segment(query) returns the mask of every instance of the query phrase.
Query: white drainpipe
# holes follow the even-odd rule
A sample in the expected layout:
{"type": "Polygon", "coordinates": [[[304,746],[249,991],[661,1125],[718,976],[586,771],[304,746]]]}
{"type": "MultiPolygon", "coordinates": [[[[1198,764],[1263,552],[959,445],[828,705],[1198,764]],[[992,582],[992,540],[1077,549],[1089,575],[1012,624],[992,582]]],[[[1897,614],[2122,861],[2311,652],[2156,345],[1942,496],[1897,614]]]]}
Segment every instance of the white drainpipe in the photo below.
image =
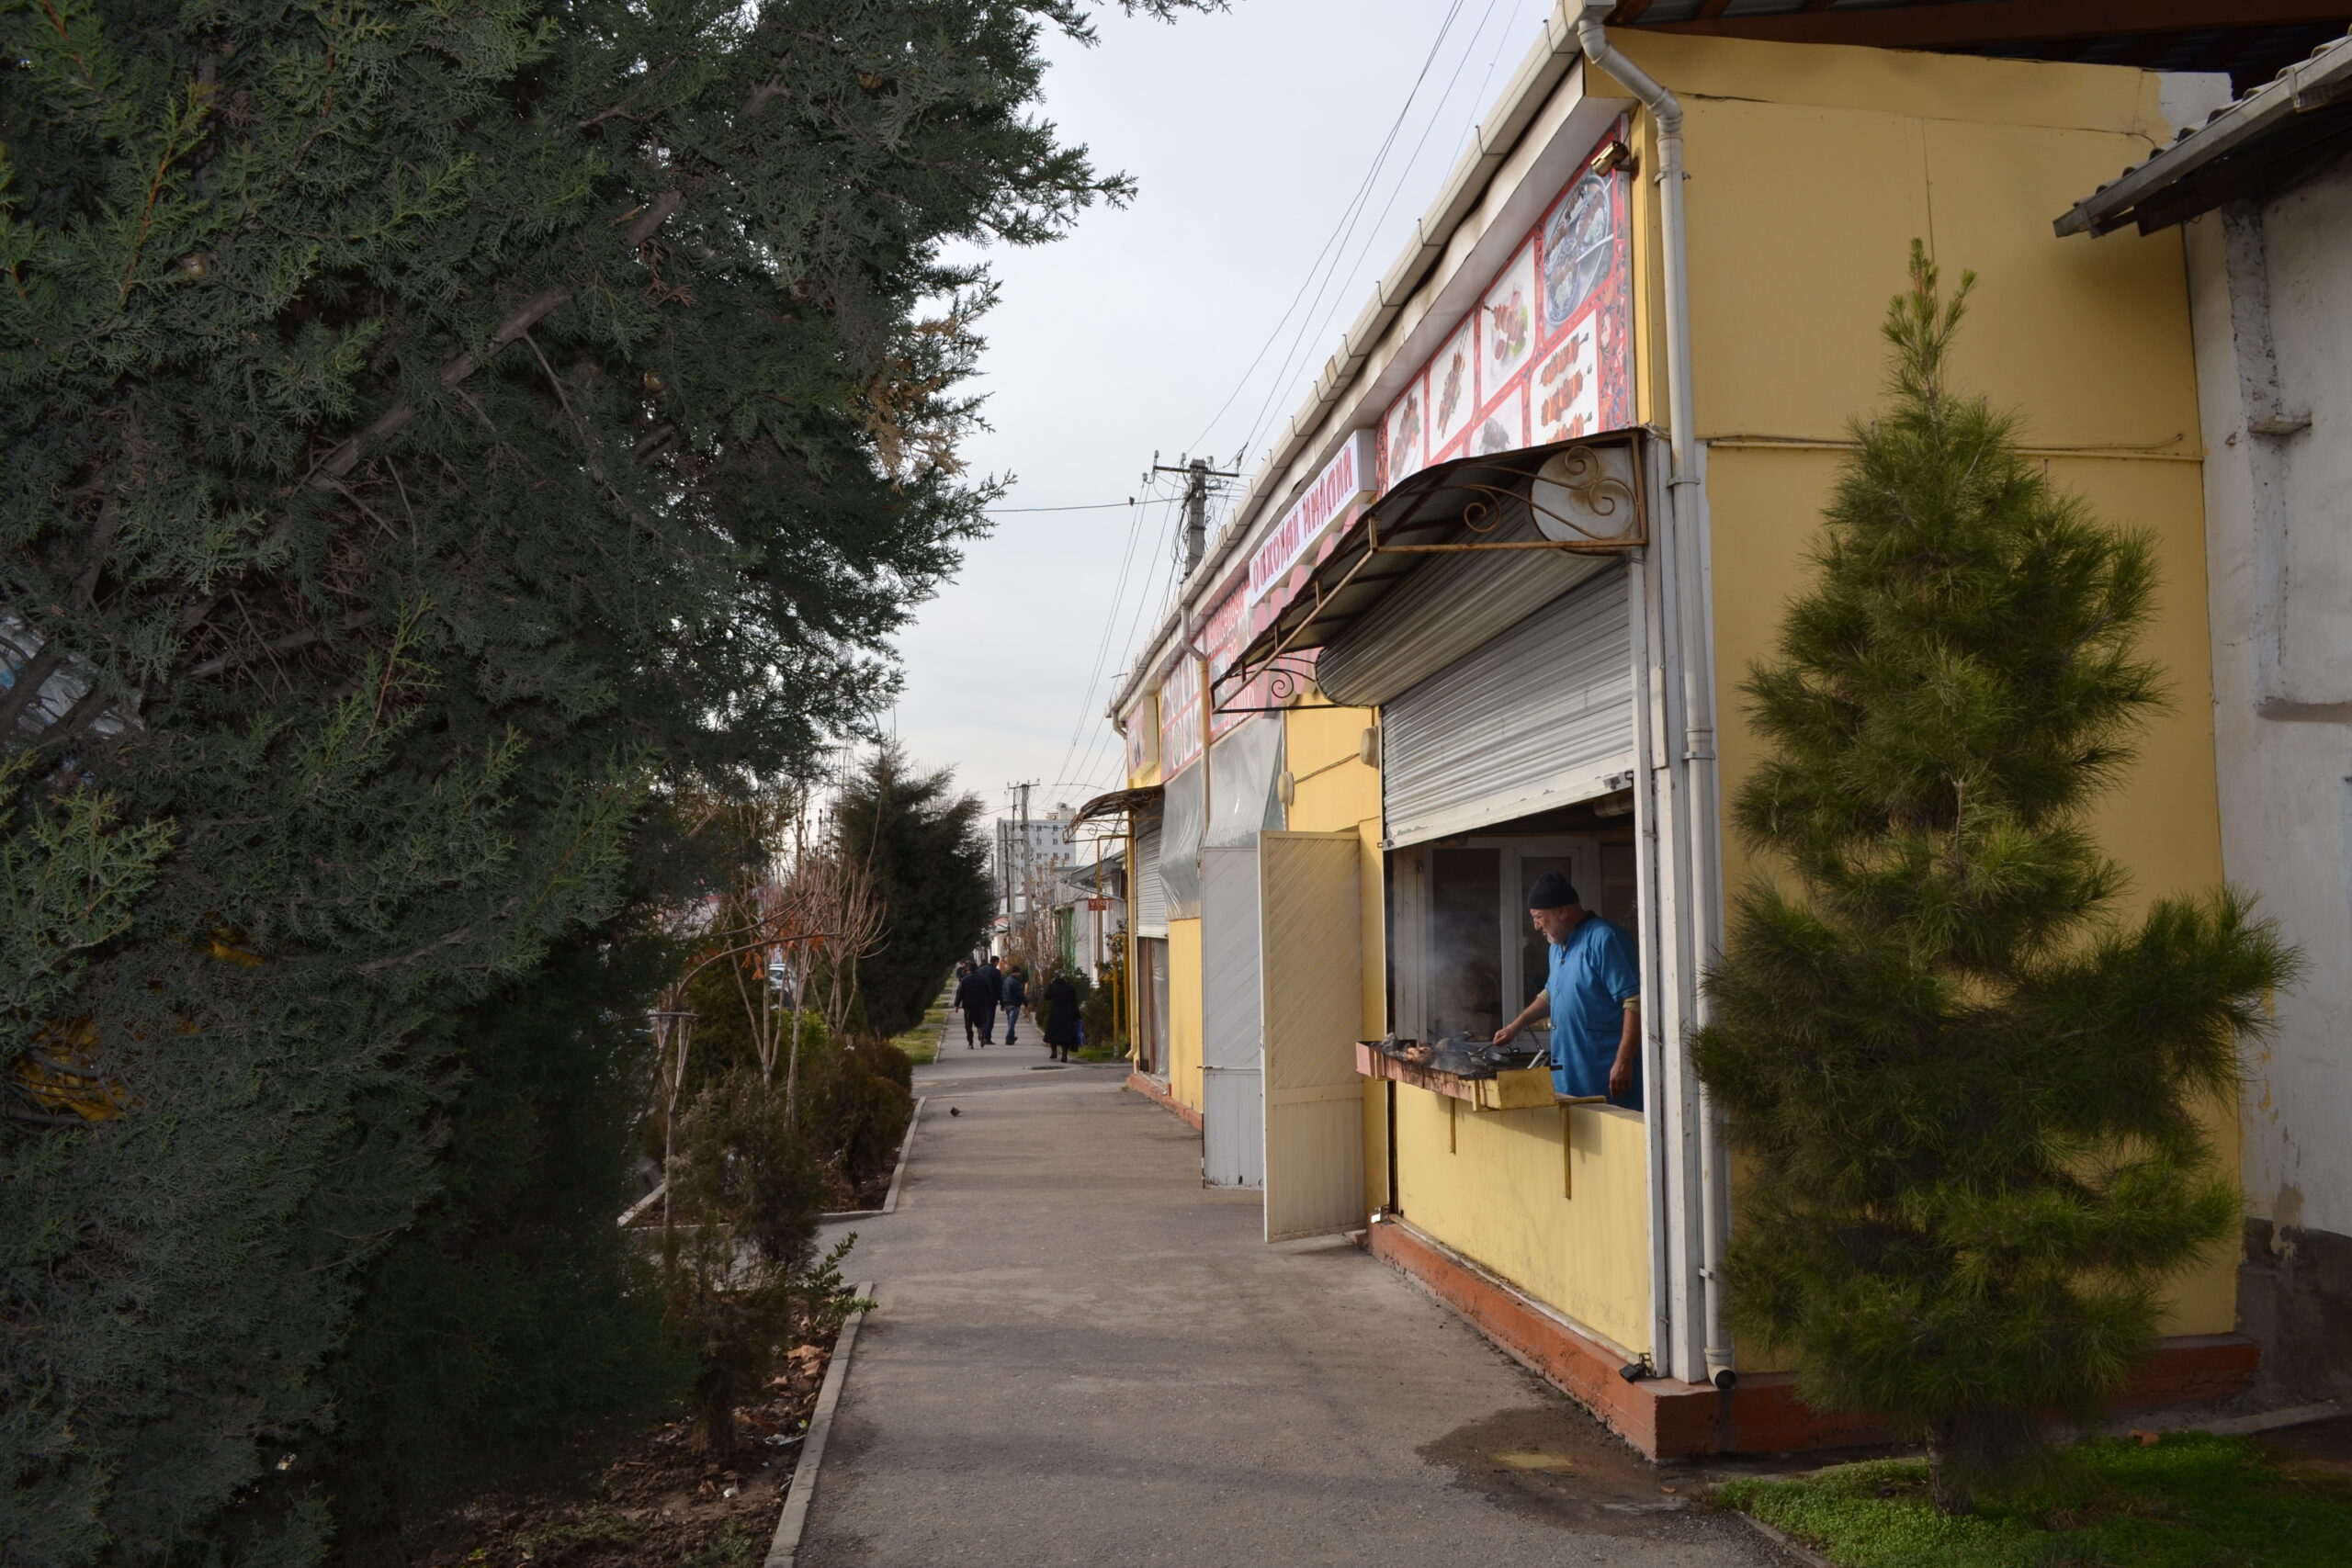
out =
{"type": "MultiPolygon", "coordinates": [[[[1668,486],[1682,688],[1690,840],[1688,848],[1699,951],[1707,957],[1721,950],[1723,910],[1712,640],[1703,576],[1706,565],[1692,389],[1682,147],[1683,110],[1674,95],[1611,45],[1601,24],[1614,0],[1584,0],[1575,24],[1583,54],[1634,92],[1653,115],[1657,126],[1664,270],[1671,466],[1668,486]]],[[[1710,1096],[1702,1085],[1699,1100],[1701,1215],[1706,1369],[1709,1381],[1727,1390],[1736,1380],[1732,1349],[1723,1327],[1723,1259],[1728,1224],[1728,1162],[1710,1096]]],[[[1703,1024],[1711,1011],[1702,987],[1697,987],[1696,1019],[1703,1024]]]]}

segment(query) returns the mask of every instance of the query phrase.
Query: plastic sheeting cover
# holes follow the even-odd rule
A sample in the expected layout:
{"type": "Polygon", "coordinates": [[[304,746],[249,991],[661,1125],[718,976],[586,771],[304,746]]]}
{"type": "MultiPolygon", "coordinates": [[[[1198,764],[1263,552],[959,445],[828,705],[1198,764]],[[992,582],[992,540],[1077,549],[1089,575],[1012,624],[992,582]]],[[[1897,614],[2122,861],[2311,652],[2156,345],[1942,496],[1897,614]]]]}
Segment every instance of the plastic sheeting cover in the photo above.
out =
{"type": "Polygon", "coordinates": [[[1167,919],[1198,919],[1200,914],[1199,852],[1203,838],[1204,804],[1202,788],[1208,769],[1197,761],[1165,782],[1159,848],[1159,868],[1167,919]]]}
{"type": "Polygon", "coordinates": [[[1283,728],[1278,716],[1257,716],[1211,748],[1209,761],[1209,818],[1204,842],[1212,847],[1251,845],[1260,831],[1282,827],[1282,810],[1278,792],[1283,728]]]}

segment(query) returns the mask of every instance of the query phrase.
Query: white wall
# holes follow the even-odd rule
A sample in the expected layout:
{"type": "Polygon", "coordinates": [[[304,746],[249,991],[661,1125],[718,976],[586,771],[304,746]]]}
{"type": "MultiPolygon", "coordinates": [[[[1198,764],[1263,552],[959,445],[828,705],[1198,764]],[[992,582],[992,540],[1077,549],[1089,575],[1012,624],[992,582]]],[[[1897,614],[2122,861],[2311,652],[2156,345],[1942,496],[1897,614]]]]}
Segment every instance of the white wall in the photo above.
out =
{"type": "Polygon", "coordinates": [[[2234,883],[2256,891],[2311,964],[2304,984],[2276,1000],[2278,1032],[2250,1060],[2242,1174],[2252,1216],[2347,1235],[2352,1228],[2352,158],[2264,204],[2258,220],[2211,213],[2190,225],[2189,252],[2204,436],[2216,737],[2226,872],[2234,883]]]}

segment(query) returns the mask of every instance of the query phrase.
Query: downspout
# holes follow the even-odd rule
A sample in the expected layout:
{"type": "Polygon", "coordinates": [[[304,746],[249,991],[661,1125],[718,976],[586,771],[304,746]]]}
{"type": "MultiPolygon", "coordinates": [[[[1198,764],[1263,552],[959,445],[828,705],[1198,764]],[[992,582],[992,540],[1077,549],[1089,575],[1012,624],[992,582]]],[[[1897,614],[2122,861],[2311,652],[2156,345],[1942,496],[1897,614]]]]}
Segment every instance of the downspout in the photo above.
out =
{"type": "MultiPolygon", "coordinates": [[[[1685,775],[1688,782],[1691,841],[1688,847],[1700,949],[1708,955],[1720,951],[1722,897],[1712,643],[1703,583],[1702,520],[1692,385],[1682,149],[1683,109],[1674,95],[1611,45],[1602,24],[1611,0],[1583,0],[1575,26],[1584,57],[1630,88],[1655,118],[1657,130],[1665,292],[1671,468],[1668,487],[1685,724],[1685,775]]],[[[1723,1260],[1728,1225],[1728,1165],[1711,1099],[1702,1083],[1699,1092],[1701,1214],[1706,1371],[1710,1381],[1726,1390],[1736,1382],[1732,1349],[1723,1328],[1723,1260]]],[[[1694,1018],[1702,1025],[1712,1012],[1702,986],[1698,986],[1694,1018]]]]}

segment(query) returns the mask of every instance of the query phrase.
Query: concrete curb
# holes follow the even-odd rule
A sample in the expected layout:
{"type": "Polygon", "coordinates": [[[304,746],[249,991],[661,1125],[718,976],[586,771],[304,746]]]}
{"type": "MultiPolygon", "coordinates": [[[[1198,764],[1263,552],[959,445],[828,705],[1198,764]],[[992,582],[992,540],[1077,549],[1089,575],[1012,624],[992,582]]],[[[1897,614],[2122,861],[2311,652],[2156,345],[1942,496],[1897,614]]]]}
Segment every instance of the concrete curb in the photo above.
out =
{"type": "MultiPolygon", "coordinates": [[[[802,1447],[802,1454],[794,1473],[763,1568],[794,1568],[813,1498],[820,1465],[833,1419],[849,1371],[856,1337],[865,1314],[850,1315],[841,1328],[802,1447]]],[[[870,1280],[855,1286],[855,1295],[872,1300],[875,1284],[870,1280]]]]}
{"type": "Polygon", "coordinates": [[[914,1100],[909,1125],[899,1154],[892,1180],[881,1206],[876,1209],[826,1212],[820,1215],[820,1223],[888,1215],[897,1212],[918,1127],[929,1096],[922,1096],[914,1100]]]}
{"type": "MultiPolygon", "coordinates": [[[[1811,1568],[1838,1568],[1831,1561],[1777,1529],[1743,1512],[1732,1510],[1739,1517],[1790,1558],[1811,1568]]],[[[770,1568],[775,1568],[772,1558],[770,1568]]]]}

